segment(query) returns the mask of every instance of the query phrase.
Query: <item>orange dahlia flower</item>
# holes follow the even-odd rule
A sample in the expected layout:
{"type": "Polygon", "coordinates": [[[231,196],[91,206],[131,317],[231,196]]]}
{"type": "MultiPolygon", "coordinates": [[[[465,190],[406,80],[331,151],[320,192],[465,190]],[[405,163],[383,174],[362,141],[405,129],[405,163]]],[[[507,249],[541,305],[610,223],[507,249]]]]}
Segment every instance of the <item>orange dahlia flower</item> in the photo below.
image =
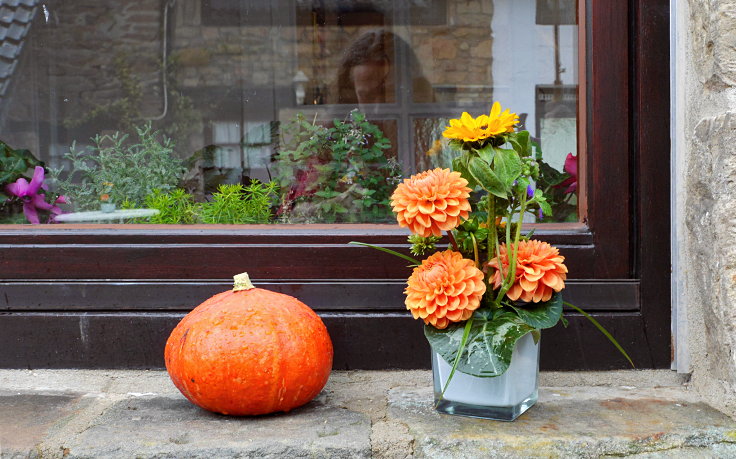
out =
{"type": "Polygon", "coordinates": [[[483,272],[476,267],[473,261],[463,258],[459,252],[449,250],[442,252],[438,252],[425,259],[422,264],[414,269],[408,280],[408,286],[405,290],[406,298],[405,303],[415,319],[421,318],[426,324],[430,324],[439,329],[444,329],[452,322],[457,322],[469,319],[475,309],[479,308],[481,299],[486,290],[483,272]]]}
{"type": "Polygon", "coordinates": [[[439,168],[416,174],[398,185],[391,197],[391,205],[397,216],[397,221],[401,227],[409,227],[412,232],[423,237],[436,236],[440,237],[443,231],[448,231],[455,228],[461,223],[461,219],[466,219],[471,209],[468,199],[471,191],[467,186],[468,182],[460,176],[459,172],[439,168]]]}
{"type": "MultiPolygon", "coordinates": [[[[553,291],[558,292],[564,288],[564,282],[566,278],[567,268],[563,263],[565,257],[560,255],[558,249],[545,242],[534,240],[521,240],[519,246],[516,267],[516,275],[514,283],[507,293],[508,298],[515,301],[520,299],[525,302],[534,302],[547,301],[551,298],[553,291]]],[[[486,265],[496,270],[493,279],[494,289],[500,288],[503,281],[498,265],[498,259],[494,258],[486,265]]],[[[506,243],[500,245],[500,255],[504,275],[508,273],[509,263],[506,243]]]]}

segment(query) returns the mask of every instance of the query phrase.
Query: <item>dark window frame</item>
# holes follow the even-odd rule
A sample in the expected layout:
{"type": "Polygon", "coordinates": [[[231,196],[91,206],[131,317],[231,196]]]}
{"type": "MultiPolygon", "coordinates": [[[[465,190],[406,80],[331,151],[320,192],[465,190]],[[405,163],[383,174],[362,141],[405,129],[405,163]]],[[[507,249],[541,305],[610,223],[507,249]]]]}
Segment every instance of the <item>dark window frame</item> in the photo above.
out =
{"type": "MultiPolygon", "coordinates": [[[[429,365],[428,350],[421,328],[403,309],[401,287],[409,272],[404,263],[387,255],[346,243],[355,240],[406,250],[406,232],[393,225],[296,225],[242,226],[72,225],[65,227],[0,226],[0,347],[9,350],[0,356],[0,367],[48,367],[135,368],[162,367],[162,346],[170,330],[184,313],[212,294],[226,289],[232,274],[247,270],[260,285],[300,297],[319,311],[328,326],[336,348],[335,368],[415,368],[429,365]]],[[[585,129],[584,147],[592,168],[582,166],[581,187],[588,183],[583,224],[539,225],[536,235],[559,246],[568,259],[571,275],[567,299],[592,312],[620,341],[640,368],[662,368],[670,366],[669,237],[669,166],[669,123],[668,6],[666,0],[634,0],[629,3],[608,0],[588,2],[584,37],[587,75],[580,119],[585,129]]],[[[580,316],[570,313],[570,328],[557,327],[545,333],[541,367],[548,369],[606,369],[626,367],[626,361],[580,316]]]]}

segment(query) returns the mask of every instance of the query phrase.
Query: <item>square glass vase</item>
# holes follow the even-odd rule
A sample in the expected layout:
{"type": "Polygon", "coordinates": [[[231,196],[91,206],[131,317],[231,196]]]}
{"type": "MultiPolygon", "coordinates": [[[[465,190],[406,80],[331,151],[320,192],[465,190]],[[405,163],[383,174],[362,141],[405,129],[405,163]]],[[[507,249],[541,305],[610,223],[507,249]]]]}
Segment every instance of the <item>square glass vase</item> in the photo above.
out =
{"type": "Polygon", "coordinates": [[[432,363],[434,386],[435,408],[441,413],[504,421],[512,421],[535,404],[538,398],[539,353],[540,343],[535,343],[532,334],[528,333],[517,341],[512,354],[511,364],[505,373],[496,377],[477,377],[456,371],[443,396],[441,395],[453,366],[444,360],[438,353],[432,351],[432,363]]]}

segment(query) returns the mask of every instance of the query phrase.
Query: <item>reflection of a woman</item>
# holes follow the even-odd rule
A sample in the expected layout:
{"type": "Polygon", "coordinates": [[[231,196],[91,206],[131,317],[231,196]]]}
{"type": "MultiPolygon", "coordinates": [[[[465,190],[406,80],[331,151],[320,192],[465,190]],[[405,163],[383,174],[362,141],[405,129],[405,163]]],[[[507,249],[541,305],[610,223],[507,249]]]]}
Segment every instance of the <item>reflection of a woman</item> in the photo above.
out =
{"type": "Polygon", "coordinates": [[[433,102],[431,86],[422,73],[421,68],[415,54],[411,48],[403,39],[388,31],[379,30],[368,32],[362,35],[347,48],[340,64],[337,81],[337,104],[367,104],[396,103],[397,54],[405,56],[406,62],[405,74],[410,75],[411,87],[414,102],[433,102]]]}

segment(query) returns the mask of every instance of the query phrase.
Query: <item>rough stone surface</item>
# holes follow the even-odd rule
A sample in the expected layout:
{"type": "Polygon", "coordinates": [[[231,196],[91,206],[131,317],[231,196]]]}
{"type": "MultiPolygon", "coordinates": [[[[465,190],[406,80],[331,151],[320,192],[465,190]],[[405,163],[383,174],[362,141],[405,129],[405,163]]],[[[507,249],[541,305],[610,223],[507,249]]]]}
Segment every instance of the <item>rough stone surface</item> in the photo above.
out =
{"type": "MultiPolygon", "coordinates": [[[[697,322],[703,329],[697,348],[692,349],[705,358],[696,362],[694,370],[696,380],[712,388],[717,385],[722,386],[718,393],[731,392],[736,388],[736,355],[733,351],[736,347],[736,311],[733,307],[736,302],[736,237],[734,230],[736,203],[733,198],[736,194],[736,157],[733,153],[733,146],[736,141],[736,112],[730,112],[719,116],[702,120],[696,125],[692,143],[692,161],[699,165],[689,177],[690,192],[687,199],[685,220],[688,230],[699,237],[691,239],[690,254],[693,263],[702,268],[691,271],[689,279],[694,298],[699,298],[701,320],[697,322]]],[[[725,399],[726,407],[732,412],[736,411],[736,406],[732,396],[725,399]]]]}
{"type": "Polygon", "coordinates": [[[144,395],[115,402],[88,428],[62,445],[69,451],[68,457],[155,457],[163,454],[179,457],[310,457],[322,455],[333,457],[370,457],[370,421],[365,415],[346,409],[335,409],[324,404],[324,396],[304,407],[287,413],[251,418],[229,417],[203,411],[182,397],[173,398],[144,395]],[[125,433],[125,441],[120,441],[120,433],[125,433]]]}
{"type": "Polygon", "coordinates": [[[720,0],[705,2],[690,0],[679,0],[676,9],[683,17],[678,33],[680,88],[682,95],[678,111],[682,118],[677,127],[683,133],[678,138],[678,158],[676,179],[678,247],[674,254],[681,272],[679,278],[681,303],[687,308],[686,321],[688,340],[677,345],[687,347],[692,375],[692,386],[707,400],[732,415],[736,414],[736,296],[736,232],[734,228],[736,209],[736,156],[733,149],[736,144],[736,6],[736,0],[720,0]]]}
{"type": "Polygon", "coordinates": [[[207,412],[190,404],[173,386],[165,372],[148,371],[0,370],[0,457],[88,458],[167,457],[328,457],[332,458],[509,457],[599,457],[605,455],[641,457],[736,457],[736,422],[703,403],[678,374],[668,371],[619,371],[607,373],[541,373],[540,401],[514,423],[506,423],[437,414],[432,405],[431,373],[427,371],[334,372],[325,389],[314,401],[291,412],[257,417],[228,417],[207,412]]]}
{"type": "Polygon", "coordinates": [[[493,457],[578,457],[625,456],[643,453],[661,453],[665,457],[681,448],[699,449],[703,454],[711,454],[715,446],[732,456],[736,455],[735,424],[730,418],[700,402],[692,400],[684,401],[681,393],[663,388],[549,388],[541,391],[539,403],[512,423],[499,423],[470,418],[441,415],[434,410],[431,402],[432,392],[429,387],[410,390],[390,390],[389,395],[389,416],[405,421],[416,441],[415,457],[467,457],[467,451],[492,452],[493,457]]]}
{"type": "Polygon", "coordinates": [[[28,455],[36,455],[35,446],[44,440],[53,426],[62,423],[82,405],[79,394],[68,393],[56,394],[4,392],[0,390],[0,457],[24,457],[28,455]]]}

